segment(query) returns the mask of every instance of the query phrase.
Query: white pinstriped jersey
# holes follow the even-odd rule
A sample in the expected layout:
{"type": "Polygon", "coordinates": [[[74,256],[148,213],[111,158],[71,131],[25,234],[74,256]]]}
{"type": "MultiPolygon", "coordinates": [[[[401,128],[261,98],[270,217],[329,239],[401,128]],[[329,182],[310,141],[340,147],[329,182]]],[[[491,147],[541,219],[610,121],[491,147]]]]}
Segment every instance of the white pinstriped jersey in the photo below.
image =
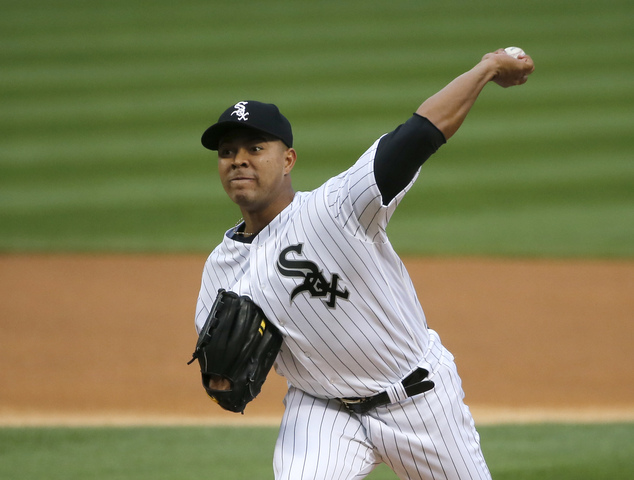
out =
{"type": "Polygon", "coordinates": [[[352,167],[311,192],[298,192],[291,203],[248,244],[230,238],[230,230],[208,258],[204,268],[196,315],[196,329],[202,328],[219,287],[250,296],[284,335],[284,341],[275,369],[297,388],[315,396],[328,398],[370,396],[398,382],[418,366],[435,370],[438,337],[430,334],[412,282],[403,264],[388,240],[385,229],[396,207],[416,178],[385,207],[372,171],[378,140],[352,167]]]}

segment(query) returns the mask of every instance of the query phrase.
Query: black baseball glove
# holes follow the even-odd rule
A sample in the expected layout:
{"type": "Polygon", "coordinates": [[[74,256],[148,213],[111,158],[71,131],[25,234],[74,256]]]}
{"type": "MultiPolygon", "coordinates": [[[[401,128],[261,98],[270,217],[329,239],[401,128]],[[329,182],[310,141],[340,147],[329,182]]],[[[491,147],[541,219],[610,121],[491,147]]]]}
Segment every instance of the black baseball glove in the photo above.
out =
{"type": "Polygon", "coordinates": [[[201,368],[202,382],[207,394],[223,408],[233,412],[244,412],[245,406],[258,395],[281,347],[282,337],[274,325],[269,322],[260,308],[247,296],[240,296],[236,293],[220,289],[206,321],[199,335],[196,347],[189,364],[198,359],[201,368]],[[213,388],[222,386],[229,387],[225,390],[213,388]]]}

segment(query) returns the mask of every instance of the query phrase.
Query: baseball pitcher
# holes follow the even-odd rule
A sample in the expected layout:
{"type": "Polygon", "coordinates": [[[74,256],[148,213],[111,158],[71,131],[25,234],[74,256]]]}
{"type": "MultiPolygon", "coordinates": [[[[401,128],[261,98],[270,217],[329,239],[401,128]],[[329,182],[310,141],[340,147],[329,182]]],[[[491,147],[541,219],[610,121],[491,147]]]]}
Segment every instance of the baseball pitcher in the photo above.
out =
{"type": "Polygon", "coordinates": [[[422,164],[456,133],[483,88],[491,81],[503,87],[523,84],[534,69],[533,59],[525,54],[514,58],[502,49],[486,54],[479,63],[421,104],[413,115],[394,130],[380,137],[347,169],[310,192],[295,192],[290,178],[297,161],[291,125],[275,105],[250,100],[234,103],[202,135],[202,145],[217,152],[219,176],[227,196],[237,205],[243,217],[224,236],[205,262],[196,313],[196,325],[199,336],[193,358],[200,362],[203,385],[209,396],[228,410],[241,412],[258,393],[270,367],[288,380],[288,390],[273,462],[276,480],[323,479],[364,479],[379,463],[385,463],[402,479],[490,479],[470,410],[463,402],[463,393],[453,357],[427,322],[408,272],[388,239],[386,228],[391,216],[420,173],[422,164]]]}

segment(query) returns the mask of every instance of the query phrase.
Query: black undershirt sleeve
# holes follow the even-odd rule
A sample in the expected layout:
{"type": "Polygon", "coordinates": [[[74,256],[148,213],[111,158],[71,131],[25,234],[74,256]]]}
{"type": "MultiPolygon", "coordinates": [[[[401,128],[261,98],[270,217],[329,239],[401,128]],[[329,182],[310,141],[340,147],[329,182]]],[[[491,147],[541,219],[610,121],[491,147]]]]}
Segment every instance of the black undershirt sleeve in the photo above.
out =
{"type": "Polygon", "coordinates": [[[382,137],[378,146],[374,161],[374,169],[376,182],[382,197],[383,206],[389,204],[412,180],[422,164],[446,142],[444,135],[426,118],[415,113],[411,118],[391,132],[382,137]]]}

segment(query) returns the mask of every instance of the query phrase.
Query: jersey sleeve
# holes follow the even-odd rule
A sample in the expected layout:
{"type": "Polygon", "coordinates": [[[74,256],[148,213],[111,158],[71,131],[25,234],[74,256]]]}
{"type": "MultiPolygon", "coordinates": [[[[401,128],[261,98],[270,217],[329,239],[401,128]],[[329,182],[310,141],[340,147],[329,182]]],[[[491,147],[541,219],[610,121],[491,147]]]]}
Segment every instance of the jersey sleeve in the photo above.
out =
{"type": "Polygon", "coordinates": [[[212,272],[210,259],[208,259],[205,264],[202,275],[201,282],[201,286],[197,301],[195,317],[195,326],[198,334],[206,322],[206,320],[217,293],[211,274],[212,272]]]}
{"type": "Polygon", "coordinates": [[[211,308],[217,296],[219,288],[230,289],[234,288],[237,281],[244,273],[238,262],[245,257],[238,253],[242,250],[241,246],[232,241],[227,239],[227,231],[223,240],[209,255],[204,265],[201,280],[195,315],[196,329],[199,333],[205,323],[211,308]]]}
{"type": "Polygon", "coordinates": [[[446,141],[444,136],[430,120],[415,113],[409,120],[381,138],[377,150],[374,169],[378,187],[382,195],[382,201],[386,206],[412,180],[424,162],[440,148],[446,141]]]}
{"type": "Polygon", "coordinates": [[[332,215],[347,232],[365,241],[372,242],[387,242],[386,227],[396,208],[417,178],[422,164],[432,154],[445,142],[444,136],[426,118],[416,115],[392,132],[382,136],[361,156],[353,166],[325,184],[328,206],[332,215]]]}

